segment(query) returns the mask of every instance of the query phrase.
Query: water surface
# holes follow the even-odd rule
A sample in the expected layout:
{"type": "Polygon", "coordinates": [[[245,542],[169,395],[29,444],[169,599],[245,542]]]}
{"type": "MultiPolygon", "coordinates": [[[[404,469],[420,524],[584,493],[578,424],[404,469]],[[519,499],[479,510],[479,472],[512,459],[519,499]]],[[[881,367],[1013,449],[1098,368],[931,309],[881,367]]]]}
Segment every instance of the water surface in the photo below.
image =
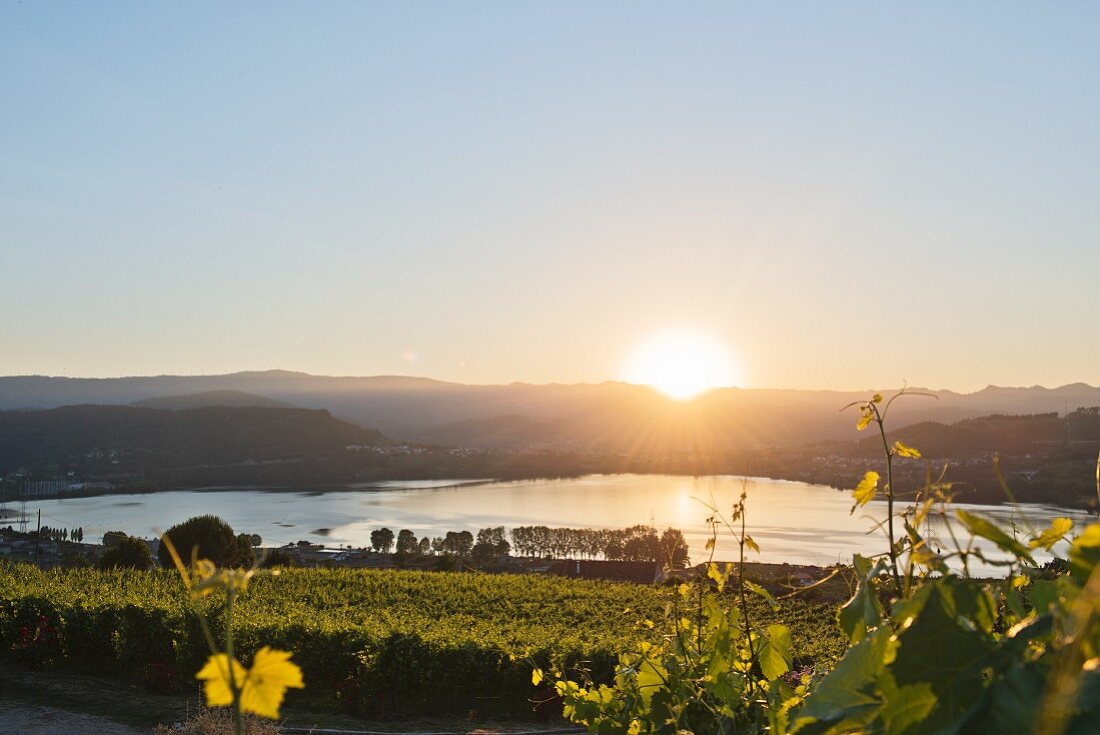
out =
{"type": "MultiPolygon", "coordinates": [[[[512,482],[395,481],[349,489],[318,491],[233,490],[212,492],[199,490],[41,501],[27,504],[29,516],[42,509],[43,523],[57,527],[84,527],[86,540],[96,540],[109,529],[147,537],[195,515],[214,513],[240,531],[259,534],[267,546],[305,540],[332,546],[368,546],[370,532],[384,526],[396,532],[407,527],[419,537],[494,526],[532,525],[616,528],[644,524],[682,529],[690,546],[693,561],[704,560],[709,503],[727,512],[745,484],[748,491],[747,529],[762,549],[751,560],[825,565],[850,562],[853,554],[871,555],[885,550],[882,533],[868,530],[885,516],[885,503],[875,502],[851,515],[851,495],[828,487],[758,478],[642,475],[596,475],[573,479],[512,482]]],[[[1054,516],[1071,516],[1080,527],[1093,518],[1085,512],[1040,505],[996,506],[960,506],[991,518],[1010,531],[1046,526],[1054,516]]],[[[729,532],[719,534],[715,557],[732,560],[737,550],[729,532]]],[[[939,523],[929,530],[945,545],[949,539],[939,523]]]]}

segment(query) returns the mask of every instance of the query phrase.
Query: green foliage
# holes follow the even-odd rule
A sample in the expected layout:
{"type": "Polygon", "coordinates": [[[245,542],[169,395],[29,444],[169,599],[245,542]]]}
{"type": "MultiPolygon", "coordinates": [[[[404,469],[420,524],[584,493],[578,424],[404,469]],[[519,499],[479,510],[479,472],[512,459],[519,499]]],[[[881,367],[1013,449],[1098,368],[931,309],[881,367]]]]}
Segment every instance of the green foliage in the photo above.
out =
{"type": "MultiPolygon", "coordinates": [[[[1096,665],[1100,644],[1100,524],[1091,525],[1072,541],[1067,575],[1064,564],[1039,568],[1029,549],[1051,549],[1069,536],[1073,523],[1061,517],[1025,543],[979,515],[960,509],[952,513],[946,485],[931,483],[918,491],[914,504],[896,515],[906,534],[895,539],[892,506],[888,520],[888,555],[876,562],[856,556],[857,590],[838,615],[838,622],[853,645],[833,671],[820,680],[790,716],[791,732],[803,735],[882,733],[889,735],[946,735],[950,733],[1059,734],[1093,732],[1100,719],[1100,673],[1096,665]],[[941,516],[955,518],[970,535],[944,554],[932,554],[917,530],[937,505],[941,516]],[[983,537],[1009,556],[1008,561],[985,560],[1005,567],[1005,576],[998,580],[972,579],[967,572],[969,557],[984,558],[972,541],[983,537]]],[[[919,451],[899,443],[888,447],[877,400],[862,405],[858,429],[877,422],[885,449],[888,473],[893,456],[919,457],[919,451]]]]}
{"type": "MultiPolygon", "coordinates": [[[[706,548],[713,549],[719,525],[729,529],[738,543],[741,556],[735,583],[730,584],[735,566],[708,563],[706,579],[679,586],[679,598],[665,610],[663,633],[655,644],[644,640],[633,653],[621,656],[612,686],[600,683],[581,668],[578,682],[569,678],[561,666],[553,667],[556,694],[562,699],[564,716],[601,735],[615,733],[677,735],[681,733],[757,733],[786,731],[789,708],[806,693],[806,679],[797,673],[789,677],[794,661],[794,640],[788,626],[755,616],[750,598],[774,613],[781,607],[768,591],[744,578],[745,548],[759,549],[746,532],[745,517],[747,490],[743,490],[728,520],[714,507],[708,520],[713,532],[706,548]]],[[[536,668],[535,679],[541,679],[543,673],[536,668]]]]}
{"type": "MultiPolygon", "coordinates": [[[[885,419],[892,402],[877,394],[859,406],[858,431],[876,426],[885,459],[886,550],[875,558],[854,557],[857,586],[850,600],[837,611],[836,622],[851,646],[830,672],[786,681],[795,649],[783,625],[751,623],[744,604],[746,594],[764,592],[738,579],[740,602],[722,596],[730,577],[712,565],[709,575],[718,593],[682,587],[683,598],[698,600],[688,612],[673,604],[666,612],[663,637],[621,657],[612,686],[582,676],[577,682],[556,671],[564,715],[599,735],[655,733],[769,733],[773,735],[994,735],[1082,735],[1096,732],[1100,717],[1100,522],[1071,539],[1072,523],[1063,517],[1023,541],[976,514],[951,508],[950,486],[941,479],[918,489],[909,507],[896,508],[893,461],[922,457],[918,449],[886,438],[885,419]],[[958,523],[949,529],[955,548],[933,552],[918,531],[932,514],[958,523]],[[1071,540],[1068,564],[1037,565],[1031,549],[1051,549],[1064,540],[1071,540]],[[968,572],[972,557],[1003,567],[1006,575],[998,580],[973,579],[968,572]],[[988,559],[973,542],[981,537],[1009,558],[988,559]],[[970,534],[958,539],[955,528],[970,534]]],[[[744,532],[745,493],[727,522],[714,515],[734,536],[742,549],[755,547],[744,532]]],[[[856,508],[869,502],[880,492],[878,472],[868,471],[853,493],[856,508]]]]}
{"type": "MultiPolygon", "coordinates": [[[[799,734],[873,732],[910,735],[947,732],[1029,734],[1041,727],[1054,727],[1044,732],[1085,732],[1100,719],[1100,698],[1096,698],[1098,673],[1090,663],[1100,651],[1100,626],[1095,613],[1100,594],[1095,552],[1100,546],[1100,525],[1093,525],[1073,543],[1070,562],[1079,573],[1057,577],[1026,606],[1009,604],[1010,597],[1019,595],[1010,578],[995,582],[975,580],[952,573],[924,580],[910,597],[895,600],[889,612],[882,611],[870,636],[847,653],[835,670],[825,677],[794,718],[795,730],[799,734]]],[[[856,597],[876,582],[868,567],[856,597]]]]}
{"type": "MultiPolygon", "coordinates": [[[[529,660],[546,667],[554,659],[568,666],[584,661],[595,679],[610,681],[620,652],[656,638],[654,631],[636,625],[640,619],[659,619],[665,606],[679,599],[673,589],[527,575],[520,576],[339,569],[284,569],[278,578],[257,577],[235,606],[235,638],[239,656],[246,661],[264,644],[291,651],[304,673],[309,689],[289,696],[370,714],[467,714],[470,710],[531,717],[532,701],[550,693],[531,688],[529,660]]],[[[186,593],[175,571],[37,570],[30,565],[0,565],[0,641],[16,641],[20,626],[33,626],[41,614],[56,622],[63,660],[69,665],[96,670],[139,672],[152,662],[171,666],[182,682],[190,679],[209,653],[186,593]]],[[[838,657],[842,642],[830,630],[831,611],[828,606],[799,603],[789,606],[784,615],[800,660],[827,665],[838,657]]],[[[765,603],[750,601],[750,614],[764,626],[777,622],[765,603]]],[[[206,598],[216,639],[224,635],[224,621],[206,598]]]]}
{"type": "MultiPolygon", "coordinates": [[[[229,525],[216,516],[206,515],[195,517],[169,528],[165,535],[169,538],[186,564],[194,557],[209,559],[220,567],[250,566],[252,559],[252,555],[249,537],[243,533],[240,540],[229,525]]],[[[173,568],[174,564],[166,546],[162,543],[158,551],[158,557],[161,565],[166,568],[173,568]]]]}
{"type": "MultiPolygon", "coordinates": [[[[861,585],[851,599],[838,610],[836,622],[852,644],[858,643],[869,630],[877,626],[882,616],[882,607],[878,592],[873,583],[861,585]]],[[[860,579],[873,580],[884,567],[881,561],[873,566],[870,560],[855,554],[854,561],[854,569],[860,579]]]]}
{"type": "Polygon", "coordinates": [[[113,544],[108,546],[99,560],[98,567],[106,570],[120,568],[143,570],[150,568],[153,564],[152,556],[148,546],[145,541],[139,538],[124,535],[120,538],[116,538],[113,544]]]}
{"type": "MultiPolygon", "coordinates": [[[[794,646],[790,630],[782,624],[758,625],[748,607],[728,604],[726,597],[701,585],[682,585],[666,616],[666,628],[656,642],[643,641],[630,653],[620,657],[612,686],[598,682],[588,671],[581,668],[578,682],[565,677],[560,667],[554,667],[556,693],[562,698],[564,716],[599,733],[715,733],[763,732],[767,727],[783,727],[784,714],[778,706],[802,688],[801,680],[785,681],[793,663],[794,646]]],[[[729,575],[711,564],[711,574],[724,589],[729,575]]],[[[536,670],[535,680],[542,678],[542,671],[536,670]]]]}

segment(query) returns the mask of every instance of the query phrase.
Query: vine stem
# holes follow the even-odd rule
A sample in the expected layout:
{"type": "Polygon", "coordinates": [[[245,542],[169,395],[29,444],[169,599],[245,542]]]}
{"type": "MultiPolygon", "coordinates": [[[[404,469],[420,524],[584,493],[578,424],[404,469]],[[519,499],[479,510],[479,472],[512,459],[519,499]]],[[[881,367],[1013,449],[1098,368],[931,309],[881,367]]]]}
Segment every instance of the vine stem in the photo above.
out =
{"type": "MultiPolygon", "coordinates": [[[[738,574],[740,601],[744,628],[750,657],[749,664],[750,668],[754,665],[756,658],[752,637],[752,630],[750,622],[744,576],[745,554],[744,550],[746,533],[745,504],[746,495],[743,490],[739,504],[739,512],[741,524],[741,532],[738,538],[739,546],[739,570],[738,574]]],[[[748,676],[749,681],[753,682],[752,676],[748,676]]]]}
{"type": "Polygon", "coordinates": [[[231,584],[227,589],[226,614],[226,654],[229,673],[228,678],[233,699],[232,706],[233,707],[236,735],[245,735],[245,732],[241,709],[241,690],[237,683],[233,666],[234,658],[232,623],[233,619],[233,606],[235,594],[234,588],[231,584]]]}
{"type": "Polygon", "coordinates": [[[884,427],[884,420],[876,403],[870,402],[870,406],[875,415],[875,419],[883,445],[886,461],[887,480],[885,489],[888,511],[887,525],[889,544],[889,554],[891,562],[891,569],[896,590],[898,594],[902,594],[902,587],[899,572],[894,527],[894,498],[892,472],[893,453],[889,446],[884,427]]]}

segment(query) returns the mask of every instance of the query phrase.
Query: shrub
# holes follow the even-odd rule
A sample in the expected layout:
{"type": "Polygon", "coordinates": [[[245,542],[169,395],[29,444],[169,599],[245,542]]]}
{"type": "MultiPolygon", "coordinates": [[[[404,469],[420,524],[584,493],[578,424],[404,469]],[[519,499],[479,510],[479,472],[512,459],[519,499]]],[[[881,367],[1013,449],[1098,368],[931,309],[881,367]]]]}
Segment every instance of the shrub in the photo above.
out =
{"type": "Polygon", "coordinates": [[[105,570],[120,568],[129,568],[143,570],[150,568],[153,563],[152,555],[146,542],[141,539],[125,535],[120,538],[116,538],[103,554],[98,563],[99,568],[105,570]]]}
{"type": "MultiPolygon", "coordinates": [[[[203,709],[185,720],[176,728],[158,724],[153,731],[154,735],[233,735],[236,731],[233,713],[229,710],[222,708],[216,709],[203,709]]],[[[249,735],[278,735],[284,731],[277,723],[256,716],[244,715],[245,732],[249,735]]]]}
{"type": "Polygon", "coordinates": [[[276,548],[266,550],[259,556],[259,566],[265,569],[279,567],[296,567],[298,564],[296,557],[284,550],[276,548]]]}
{"type": "MultiPolygon", "coordinates": [[[[210,560],[220,567],[233,567],[252,562],[247,559],[242,559],[241,545],[231,526],[216,516],[206,515],[195,517],[169,528],[165,535],[169,538],[185,563],[189,563],[193,555],[210,560]]],[[[161,565],[166,568],[172,568],[174,564],[166,546],[162,543],[158,551],[158,557],[161,565]]]]}
{"type": "Polygon", "coordinates": [[[53,662],[61,652],[56,627],[51,624],[47,616],[41,614],[32,625],[25,625],[20,627],[16,638],[10,647],[17,661],[33,668],[40,668],[53,662]]]}
{"type": "Polygon", "coordinates": [[[253,565],[255,561],[255,554],[253,548],[252,535],[242,533],[237,535],[237,557],[236,566],[249,567],[253,565]]]}

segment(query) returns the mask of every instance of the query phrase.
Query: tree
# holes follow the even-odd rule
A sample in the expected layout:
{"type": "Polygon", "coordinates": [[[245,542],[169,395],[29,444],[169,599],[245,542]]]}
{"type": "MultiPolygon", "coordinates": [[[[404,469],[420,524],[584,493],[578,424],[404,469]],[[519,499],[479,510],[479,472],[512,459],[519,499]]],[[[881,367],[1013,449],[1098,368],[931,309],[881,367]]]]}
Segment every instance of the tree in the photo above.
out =
{"type": "Polygon", "coordinates": [[[493,545],[484,542],[474,543],[472,550],[472,557],[479,563],[484,563],[490,561],[497,556],[493,545]]]}
{"type": "Polygon", "coordinates": [[[407,529],[403,529],[398,533],[396,545],[396,553],[402,555],[411,555],[416,553],[418,549],[418,541],[413,532],[407,529]]]}
{"type": "Polygon", "coordinates": [[[458,548],[457,533],[453,531],[448,531],[442,541],[440,550],[447,555],[454,555],[458,553],[458,548]]]}
{"type": "Polygon", "coordinates": [[[372,548],[377,552],[389,553],[394,544],[394,534],[388,527],[371,532],[370,536],[372,548]]]}
{"type": "Polygon", "coordinates": [[[658,561],[666,567],[674,569],[682,569],[687,565],[689,558],[689,548],[681,531],[669,527],[662,534],[660,538],[660,556],[658,561]]]}
{"type": "Polygon", "coordinates": [[[98,563],[99,568],[105,570],[120,568],[129,568],[143,570],[147,569],[154,563],[149,547],[144,540],[130,536],[124,535],[106,548],[98,563]]]}
{"type": "Polygon", "coordinates": [[[472,548],[472,553],[475,559],[482,562],[505,556],[509,553],[511,546],[505,537],[506,533],[504,527],[493,527],[479,530],[476,542],[472,548]]]}
{"type": "Polygon", "coordinates": [[[458,546],[458,554],[461,556],[466,556],[470,554],[474,543],[474,536],[468,531],[462,531],[457,534],[458,546]]]}
{"type": "Polygon", "coordinates": [[[242,533],[236,536],[238,551],[237,566],[252,566],[255,560],[255,554],[253,550],[252,535],[242,533]]]}
{"type": "MultiPolygon", "coordinates": [[[[128,536],[125,532],[119,531],[108,531],[103,534],[102,541],[104,546],[109,547],[114,545],[124,539],[128,538],[128,536]]],[[[47,530],[46,528],[42,528],[43,532],[47,530]]]]}
{"type": "Polygon", "coordinates": [[[660,540],[655,529],[645,526],[635,526],[626,530],[628,537],[623,544],[623,559],[630,561],[660,561],[660,540]]]}
{"type": "Polygon", "coordinates": [[[474,536],[468,531],[457,532],[449,531],[443,539],[442,549],[445,553],[457,556],[468,556],[473,548],[474,536]]]}
{"type": "Polygon", "coordinates": [[[419,540],[418,547],[418,553],[421,555],[429,555],[432,551],[432,545],[430,537],[425,536],[419,540]]]}
{"type": "MultiPolygon", "coordinates": [[[[170,528],[165,534],[177,551],[183,563],[190,564],[193,558],[208,559],[220,567],[232,567],[251,562],[241,562],[241,551],[237,538],[231,526],[215,515],[196,516],[170,528]]],[[[174,564],[166,544],[162,543],[158,552],[158,557],[162,566],[171,568],[174,564]]]]}

